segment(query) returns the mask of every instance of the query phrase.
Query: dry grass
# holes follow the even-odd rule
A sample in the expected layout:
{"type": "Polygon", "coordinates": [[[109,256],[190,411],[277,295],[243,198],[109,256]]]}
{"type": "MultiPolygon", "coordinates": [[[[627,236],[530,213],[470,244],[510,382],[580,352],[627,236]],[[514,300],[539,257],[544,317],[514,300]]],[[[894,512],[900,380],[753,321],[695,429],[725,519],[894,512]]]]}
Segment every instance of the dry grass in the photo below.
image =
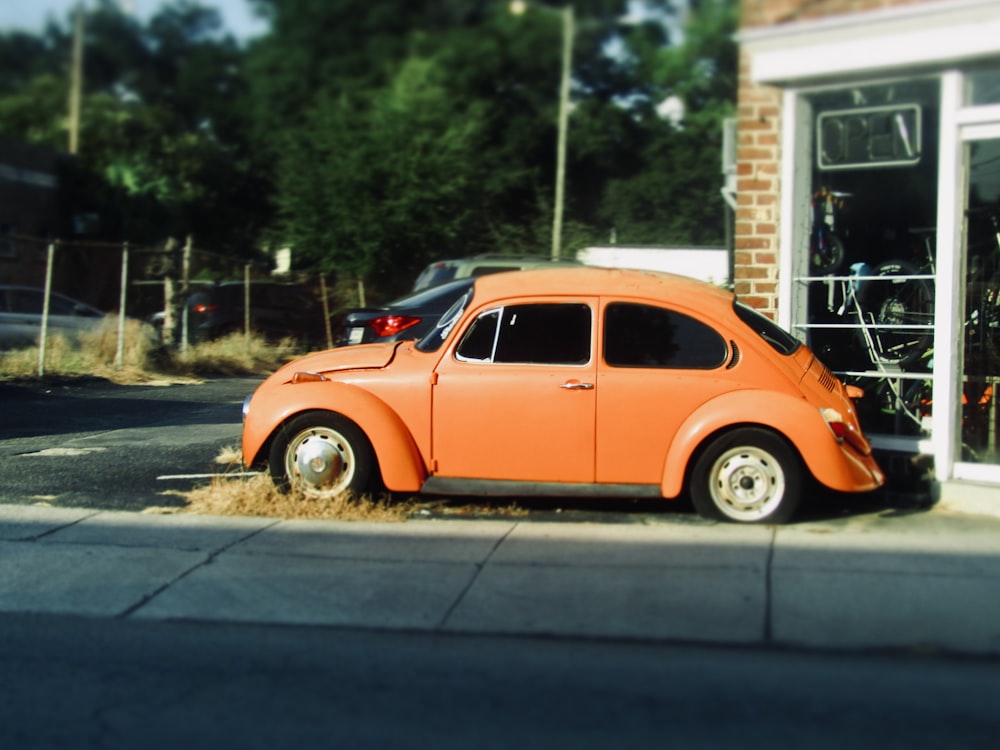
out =
{"type": "Polygon", "coordinates": [[[366,496],[357,498],[347,493],[328,499],[311,498],[295,492],[283,493],[276,488],[267,475],[260,474],[249,477],[215,477],[210,484],[182,494],[188,503],[182,512],[206,515],[269,517],[288,519],[393,522],[405,521],[413,510],[409,504],[392,502],[389,498],[373,499],[366,496]]]}
{"type": "MultiPolygon", "coordinates": [[[[121,384],[138,384],[162,382],[185,382],[202,375],[252,375],[269,373],[298,354],[293,341],[287,340],[272,346],[259,337],[236,334],[220,339],[191,346],[184,353],[168,351],[158,345],[150,328],[134,320],[126,320],[122,362],[117,363],[118,343],[118,318],[109,315],[96,331],[81,333],[78,343],[56,334],[47,339],[44,368],[45,375],[67,377],[96,376],[121,384]]],[[[0,380],[37,378],[39,353],[37,346],[0,354],[0,380]]]]}
{"type": "MultiPolygon", "coordinates": [[[[188,502],[181,512],[212,515],[271,517],[289,519],[389,522],[400,522],[406,520],[414,510],[412,504],[405,502],[394,502],[388,497],[375,499],[365,496],[359,498],[347,493],[328,499],[311,498],[297,492],[281,493],[265,473],[247,477],[242,475],[222,476],[213,479],[209,485],[179,494],[188,502]]],[[[214,461],[237,471],[242,463],[238,448],[224,447],[214,461]]]]}
{"type": "MultiPolygon", "coordinates": [[[[100,377],[119,383],[143,382],[153,377],[150,365],[156,346],[150,331],[137,321],[128,319],[125,323],[121,364],[117,363],[118,351],[118,319],[114,316],[107,316],[95,331],[82,331],[77,342],[60,335],[49,336],[46,343],[44,374],[68,376],[88,375],[100,377]]],[[[0,354],[0,378],[12,379],[33,377],[38,375],[39,350],[36,346],[0,354]]]]}
{"type": "Polygon", "coordinates": [[[290,338],[271,345],[263,339],[252,335],[248,338],[243,333],[235,333],[228,336],[194,345],[183,352],[173,353],[166,368],[181,374],[222,375],[262,374],[273,371],[279,366],[302,353],[290,338]]]}

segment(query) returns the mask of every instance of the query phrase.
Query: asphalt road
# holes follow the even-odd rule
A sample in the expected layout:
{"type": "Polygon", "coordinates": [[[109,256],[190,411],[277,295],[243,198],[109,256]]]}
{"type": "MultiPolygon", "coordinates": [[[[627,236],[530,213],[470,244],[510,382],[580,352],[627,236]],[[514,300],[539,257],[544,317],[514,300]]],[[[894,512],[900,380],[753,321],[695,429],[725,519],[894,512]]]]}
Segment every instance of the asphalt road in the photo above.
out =
{"type": "Polygon", "coordinates": [[[0,383],[0,503],[48,503],[58,506],[127,510],[182,505],[184,501],[169,491],[182,491],[209,480],[205,478],[224,469],[213,461],[223,447],[239,445],[242,400],[260,382],[260,378],[221,378],[194,384],[159,386],[119,386],[100,380],[0,383]]]}
{"type": "Polygon", "coordinates": [[[0,618],[0,746],[8,748],[279,748],[540,748],[836,748],[993,748],[1000,725],[995,707],[998,685],[995,663],[910,656],[830,654],[580,640],[441,635],[320,628],[244,626],[204,623],[151,623],[8,614],[0,618]]]}

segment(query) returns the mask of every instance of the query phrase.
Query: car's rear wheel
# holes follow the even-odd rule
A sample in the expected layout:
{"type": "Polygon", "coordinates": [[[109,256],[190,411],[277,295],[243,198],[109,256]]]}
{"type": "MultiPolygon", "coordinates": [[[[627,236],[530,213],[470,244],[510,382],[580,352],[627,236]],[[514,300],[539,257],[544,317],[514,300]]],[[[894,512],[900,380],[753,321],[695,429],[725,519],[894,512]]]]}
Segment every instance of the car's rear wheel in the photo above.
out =
{"type": "Polygon", "coordinates": [[[354,423],[339,415],[321,411],[313,411],[296,416],[284,426],[272,444],[269,455],[269,467],[273,482],[283,490],[295,490],[315,498],[331,498],[349,491],[359,496],[372,490],[377,472],[374,452],[366,436],[354,423]]]}
{"type": "Polygon", "coordinates": [[[698,457],[691,472],[690,487],[692,503],[702,516],[713,519],[747,523],[786,523],[792,518],[798,506],[802,489],[803,471],[799,457],[780,436],[761,428],[738,428],[715,438],[698,457]]]}

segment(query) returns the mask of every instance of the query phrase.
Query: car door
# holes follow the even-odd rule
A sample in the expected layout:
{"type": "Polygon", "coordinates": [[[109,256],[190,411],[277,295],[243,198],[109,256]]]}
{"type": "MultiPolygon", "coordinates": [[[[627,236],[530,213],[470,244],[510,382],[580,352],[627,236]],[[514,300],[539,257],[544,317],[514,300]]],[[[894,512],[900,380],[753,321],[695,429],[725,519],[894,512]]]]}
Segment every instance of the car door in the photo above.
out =
{"type": "Polygon", "coordinates": [[[697,408],[716,396],[733,388],[732,377],[726,377],[726,365],[730,360],[730,350],[725,338],[705,322],[685,312],[658,305],[612,300],[603,305],[602,348],[597,384],[596,481],[604,483],[659,484],[662,480],[667,446],[682,422],[697,408]]]}
{"type": "Polygon", "coordinates": [[[496,307],[480,313],[459,337],[457,346],[438,365],[432,399],[432,470],[437,476],[497,480],[552,482],[593,482],[594,474],[595,385],[596,363],[593,341],[595,300],[552,301],[528,301],[496,307]]]}

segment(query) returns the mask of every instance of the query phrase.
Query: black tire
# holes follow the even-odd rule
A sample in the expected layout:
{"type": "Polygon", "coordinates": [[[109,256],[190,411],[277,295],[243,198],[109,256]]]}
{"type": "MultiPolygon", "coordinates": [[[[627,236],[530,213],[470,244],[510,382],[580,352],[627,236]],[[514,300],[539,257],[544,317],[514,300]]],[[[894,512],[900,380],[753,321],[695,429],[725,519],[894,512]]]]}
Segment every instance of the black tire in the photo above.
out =
{"type": "Polygon", "coordinates": [[[272,443],[268,461],[270,474],[276,486],[283,491],[295,490],[313,498],[332,498],[346,492],[360,496],[375,489],[377,462],[371,445],[364,433],[351,421],[338,414],[322,411],[310,411],[297,416],[285,424],[272,443]]]}
{"type": "Polygon", "coordinates": [[[693,505],[699,514],[706,518],[731,522],[767,524],[786,524],[794,515],[800,502],[803,482],[803,468],[797,453],[779,436],[765,429],[746,427],[731,430],[714,439],[699,455],[690,474],[690,493],[693,505]]]}
{"type": "MultiPolygon", "coordinates": [[[[923,326],[932,325],[934,318],[934,296],[932,287],[925,279],[908,278],[922,273],[917,267],[905,261],[889,261],[876,267],[871,274],[874,278],[864,281],[858,298],[868,333],[873,337],[874,355],[878,362],[906,368],[916,363],[933,343],[933,332],[923,326]]],[[[866,329],[859,329],[858,335],[864,339],[866,329]]]]}

